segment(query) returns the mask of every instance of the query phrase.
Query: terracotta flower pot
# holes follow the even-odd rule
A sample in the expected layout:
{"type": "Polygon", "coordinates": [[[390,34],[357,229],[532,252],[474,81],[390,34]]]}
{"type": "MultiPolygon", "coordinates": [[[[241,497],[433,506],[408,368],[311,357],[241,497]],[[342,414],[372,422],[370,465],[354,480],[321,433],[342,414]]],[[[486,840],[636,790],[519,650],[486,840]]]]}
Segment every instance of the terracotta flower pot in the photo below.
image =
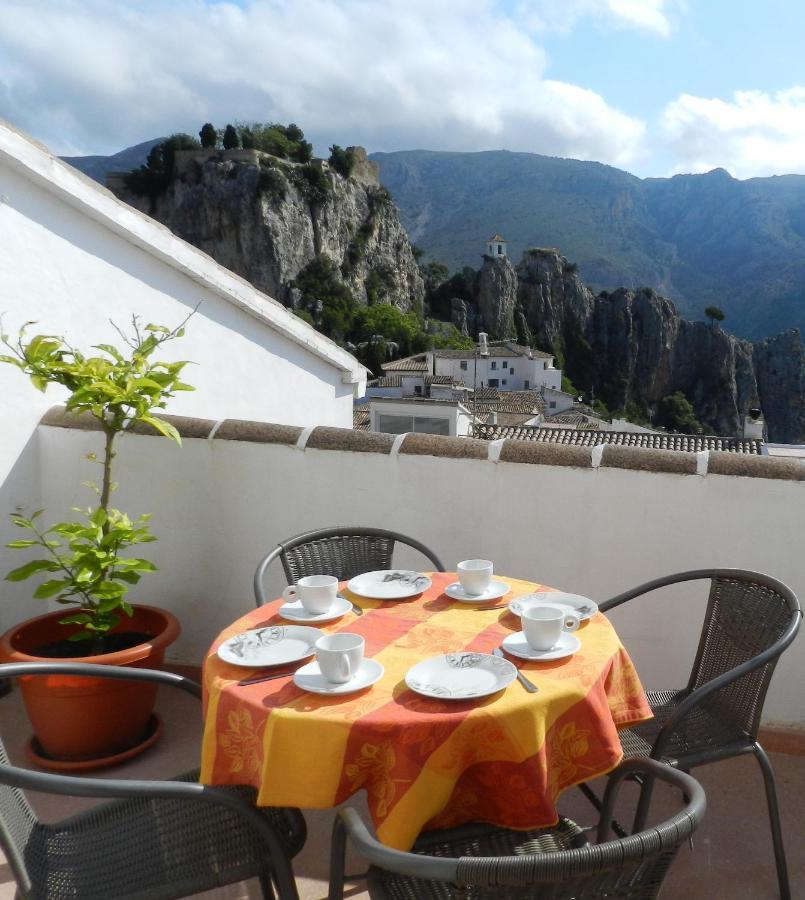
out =
{"type": "MultiPolygon", "coordinates": [[[[57,761],[81,761],[113,756],[130,750],[141,742],[148,731],[157,689],[155,685],[63,675],[45,676],[35,675],[19,679],[24,701],[42,756],[57,761]]],[[[152,668],[161,668],[166,648],[179,637],[180,627],[176,617],[165,611],[151,606],[135,606],[133,617],[124,617],[114,632],[140,632],[153,635],[152,640],[127,649],[94,656],[76,656],[67,661],[152,668]]],[[[35,649],[66,638],[70,627],[57,624],[66,611],[57,611],[21,623],[0,636],[0,658],[4,662],[58,661],[51,657],[31,655],[35,649]]]]}

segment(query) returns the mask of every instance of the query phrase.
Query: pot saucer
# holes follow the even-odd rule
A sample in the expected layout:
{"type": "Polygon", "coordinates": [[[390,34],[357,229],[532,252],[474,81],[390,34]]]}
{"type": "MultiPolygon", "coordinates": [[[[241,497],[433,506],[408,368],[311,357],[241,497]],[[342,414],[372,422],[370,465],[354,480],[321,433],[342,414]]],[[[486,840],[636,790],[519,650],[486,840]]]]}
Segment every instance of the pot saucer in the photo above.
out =
{"type": "Polygon", "coordinates": [[[34,734],[26,744],[25,752],[28,759],[37,766],[48,770],[64,772],[81,772],[113,766],[133,758],[148,749],[162,736],[162,720],[156,712],[150,716],[141,740],[132,747],[114,754],[104,756],[70,760],[61,759],[49,756],[45,753],[34,734]]]}
{"type": "Polygon", "coordinates": [[[502,648],[508,653],[514,656],[531,661],[552,661],[562,659],[572,655],[581,647],[581,642],[575,635],[564,632],[555,646],[549,650],[536,650],[528,644],[524,633],[520,631],[509,635],[502,641],[502,648]]]}

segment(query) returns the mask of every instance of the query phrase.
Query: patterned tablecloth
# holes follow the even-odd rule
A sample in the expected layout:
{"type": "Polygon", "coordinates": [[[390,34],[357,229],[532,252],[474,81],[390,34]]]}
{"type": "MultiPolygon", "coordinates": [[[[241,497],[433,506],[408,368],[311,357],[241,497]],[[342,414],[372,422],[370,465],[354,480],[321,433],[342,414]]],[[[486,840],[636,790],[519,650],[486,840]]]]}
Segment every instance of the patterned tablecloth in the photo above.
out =
{"type": "MultiPolygon", "coordinates": [[[[391,847],[408,850],[422,828],[443,828],[471,821],[484,821],[518,830],[555,824],[557,798],[567,787],[610,771],[622,758],[617,729],[652,716],[631,660],[609,621],[600,612],[576,632],[582,647],[571,658],[549,663],[517,662],[540,689],[531,695],[516,681],[500,693],[473,702],[427,699],[406,688],[404,674],[414,663],[434,655],[458,651],[490,652],[510,633],[519,629],[519,619],[504,609],[482,611],[449,599],[442,591],[456,576],[437,572],[430,590],[413,600],[378,602],[344,593],[366,610],[362,617],[349,613],[321,630],[359,633],[366,639],[366,654],[384,665],[385,676],[368,690],[336,698],[305,693],[287,678],[241,687],[236,683],[256,671],[224,663],[215,654],[220,642],[244,630],[282,621],[277,614],[281,601],[253,610],[220,634],[204,663],[205,715],[201,781],[210,784],[251,784],[258,790],[258,804],[327,809],[365,788],[379,839],[391,847]]],[[[505,600],[547,587],[504,577],[512,589],[505,600]]]]}

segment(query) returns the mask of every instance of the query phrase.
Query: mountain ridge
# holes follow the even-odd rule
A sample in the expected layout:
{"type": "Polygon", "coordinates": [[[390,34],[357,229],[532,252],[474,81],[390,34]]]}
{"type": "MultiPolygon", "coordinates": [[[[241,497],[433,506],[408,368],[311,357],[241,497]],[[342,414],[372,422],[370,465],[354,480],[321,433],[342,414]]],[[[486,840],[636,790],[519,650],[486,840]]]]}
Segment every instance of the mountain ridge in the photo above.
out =
{"type": "Polygon", "coordinates": [[[701,319],[705,306],[718,304],[727,314],[731,330],[748,337],[763,337],[794,326],[805,330],[805,177],[797,174],[738,180],[722,168],[699,175],[641,178],[606,164],[512,151],[453,152],[449,151],[399,151],[370,154],[380,167],[381,182],[391,191],[410,236],[432,257],[455,269],[476,264],[487,235],[497,230],[507,238],[514,258],[533,245],[557,249],[577,263],[584,278],[596,291],[647,286],[672,298],[684,315],[701,319]]]}

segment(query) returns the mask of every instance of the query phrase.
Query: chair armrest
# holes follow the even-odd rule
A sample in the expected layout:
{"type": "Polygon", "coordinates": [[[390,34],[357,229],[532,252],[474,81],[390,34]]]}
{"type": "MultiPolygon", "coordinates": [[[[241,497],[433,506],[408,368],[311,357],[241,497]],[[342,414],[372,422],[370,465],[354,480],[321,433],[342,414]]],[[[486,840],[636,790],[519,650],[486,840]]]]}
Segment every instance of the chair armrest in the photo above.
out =
{"type": "Polygon", "coordinates": [[[765,665],[780,656],[796,636],[802,621],[802,612],[798,611],[789,624],[785,631],[775,643],[756,656],[736,666],[697,688],[681,701],[668,718],[655,739],[650,758],[658,759],[662,757],[664,748],[676,728],[689,712],[709,696],[752,671],[765,665]]]}
{"type": "Polygon", "coordinates": [[[0,665],[0,678],[9,678],[33,675],[72,675],[122,680],[151,682],[179,688],[193,695],[197,698],[201,699],[201,686],[193,680],[171,672],[151,669],[90,663],[65,662],[8,663],[0,665]]]}
{"type": "Polygon", "coordinates": [[[763,574],[735,568],[716,568],[685,571],[680,573],[676,573],[658,578],[626,591],[598,604],[600,612],[605,612],[639,596],[670,585],[698,580],[710,580],[717,578],[749,579],[770,587],[784,596],[790,594],[790,590],[780,582],[773,578],[763,574]]]}
{"type": "Polygon", "coordinates": [[[293,878],[284,848],[274,829],[247,799],[225,789],[191,782],[130,780],[78,777],[34,771],[4,764],[0,769],[0,783],[21,789],[61,795],[114,799],[159,799],[179,801],[202,802],[224,807],[249,823],[265,844],[277,876],[285,887],[287,897],[297,896],[292,888],[293,878]]]}

